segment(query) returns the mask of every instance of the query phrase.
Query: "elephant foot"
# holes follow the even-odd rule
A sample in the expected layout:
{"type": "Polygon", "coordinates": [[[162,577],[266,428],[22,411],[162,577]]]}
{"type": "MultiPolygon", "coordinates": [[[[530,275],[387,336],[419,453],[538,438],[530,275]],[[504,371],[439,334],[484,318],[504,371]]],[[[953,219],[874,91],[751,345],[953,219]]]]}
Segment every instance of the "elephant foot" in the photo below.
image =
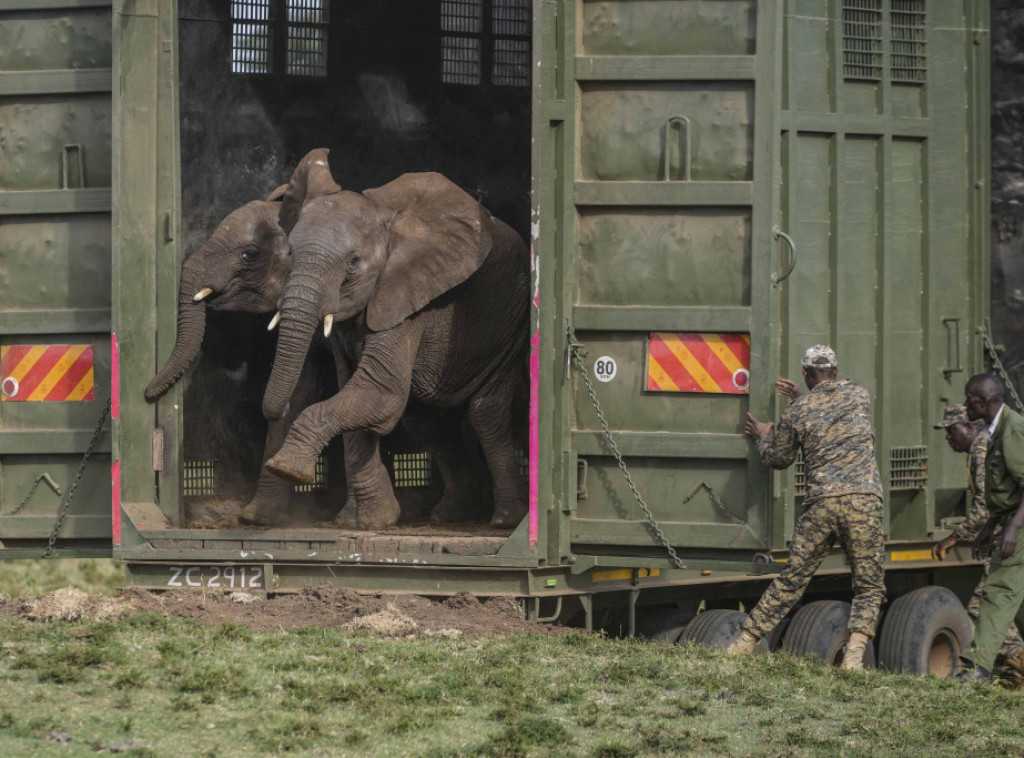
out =
{"type": "Polygon", "coordinates": [[[286,526],[290,524],[291,518],[287,511],[278,503],[254,499],[247,504],[238,515],[238,520],[242,525],[255,526],[286,526]]]}
{"type": "Polygon", "coordinates": [[[396,524],[400,516],[400,505],[392,494],[369,502],[360,502],[356,507],[356,522],[359,529],[375,531],[385,529],[396,524]]]}
{"type": "Polygon", "coordinates": [[[435,524],[447,524],[462,520],[466,520],[465,508],[461,507],[457,499],[454,495],[445,494],[432,510],[430,516],[430,521],[435,524]]]}
{"type": "Polygon", "coordinates": [[[518,499],[506,500],[498,499],[495,504],[495,508],[489,526],[496,528],[513,528],[519,524],[527,514],[528,510],[524,502],[518,499]]]}
{"type": "Polygon", "coordinates": [[[356,502],[353,498],[349,498],[343,507],[335,517],[334,522],[339,528],[348,529],[358,529],[357,507],[356,502]]]}
{"type": "Polygon", "coordinates": [[[266,468],[273,473],[290,482],[301,484],[315,484],[316,456],[303,456],[293,449],[286,445],[279,452],[266,462],[266,468]]]}

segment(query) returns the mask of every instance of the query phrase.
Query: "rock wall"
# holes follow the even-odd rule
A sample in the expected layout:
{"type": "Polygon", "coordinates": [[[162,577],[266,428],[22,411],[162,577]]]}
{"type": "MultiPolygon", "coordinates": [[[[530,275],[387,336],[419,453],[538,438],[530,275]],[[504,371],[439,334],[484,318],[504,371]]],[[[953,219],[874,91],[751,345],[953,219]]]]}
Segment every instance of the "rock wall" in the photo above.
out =
{"type": "Polygon", "coordinates": [[[1020,393],[1024,388],[1024,3],[1012,0],[993,0],[991,14],[992,44],[991,97],[992,103],[991,140],[992,177],[991,302],[992,324],[996,342],[1004,346],[1003,361],[1020,393]]]}

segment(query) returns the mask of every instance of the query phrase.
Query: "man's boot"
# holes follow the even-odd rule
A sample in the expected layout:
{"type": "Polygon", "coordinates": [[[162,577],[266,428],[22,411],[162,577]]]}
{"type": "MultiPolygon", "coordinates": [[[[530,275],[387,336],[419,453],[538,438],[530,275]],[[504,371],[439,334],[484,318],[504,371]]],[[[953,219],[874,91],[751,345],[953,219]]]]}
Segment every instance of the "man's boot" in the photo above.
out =
{"type": "Polygon", "coordinates": [[[846,646],[843,659],[841,664],[841,668],[847,670],[863,670],[863,657],[869,638],[866,634],[858,632],[852,632],[846,646]]]}
{"type": "Polygon", "coordinates": [[[738,638],[733,641],[726,650],[726,653],[732,655],[748,655],[753,654],[760,640],[748,630],[744,629],[741,633],[738,638]]]}

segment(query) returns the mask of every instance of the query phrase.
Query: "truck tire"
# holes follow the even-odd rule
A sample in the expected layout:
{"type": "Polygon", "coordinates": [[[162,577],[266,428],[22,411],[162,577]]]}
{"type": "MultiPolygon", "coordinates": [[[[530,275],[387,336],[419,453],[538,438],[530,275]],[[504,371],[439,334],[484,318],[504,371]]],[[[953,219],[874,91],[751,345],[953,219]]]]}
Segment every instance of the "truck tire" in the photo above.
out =
{"type": "Polygon", "coordinates": [[[878,655],[881,666],[892,673],[931,674],[947,678],[953,676],[959,669],[960,652],[969,645],[973,636],[970,620],[959,598],[948,588],[936,586],[926,586],[900,596],[892,604],[884,618],[878,640],[878,655]]]}
{"type": "Polygon", "coordinates": [[[646,639],[662,641],[672,644],[677,643],[687,624],[693,617],[693,613],[672,607],[656,609],[644,615],[637,623],[637,635],[646,639]]]}
{"type": "MultiPolygon", "coordinates": [[[[809,654],[814,655],[830,666],[836,666],[841,663],[849,637],[848,625],[851,608],[849,603],[834,600],[813,601],[798,609],[790,622],[779,649],[796,657],[802,657],[809,654]]],[[[865,650],[863,661],[865,668],[875,668],[875,658],[873,646],[869,643],[865,650]]]]}
{"type": "MultiPolygon", "coordinates": [[[[678,640],[679,645],[686,642],[717,648],[725,648],[739,635],[741,623],[747,618],[747,614],[737,610],[725,609],[712,609],[699,614],[689,623],[678,640]]],[[[758,653],[768,653],[768,641],[762,640],[758,647],[758,653]]]]}

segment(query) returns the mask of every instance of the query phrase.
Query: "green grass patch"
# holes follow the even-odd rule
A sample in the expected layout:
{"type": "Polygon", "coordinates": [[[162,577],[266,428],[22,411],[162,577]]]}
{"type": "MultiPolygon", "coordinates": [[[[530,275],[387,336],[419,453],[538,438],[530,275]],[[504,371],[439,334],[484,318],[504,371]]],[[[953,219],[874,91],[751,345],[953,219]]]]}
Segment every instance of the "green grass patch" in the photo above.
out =
{"type": "Polygon", "coordinates": [[[101,559],[49,559],[45,560],[16,560],[0,561],[0,594],[15,598],[34,596],[43,594],[66,587],[74,587],[89,594],[111,596],[116,595],[118,587],[123,586],[124,576],[122,565],[113,560],[101,559]]]}
{"type": "Polygon", "coordinates": [[[844,672],[782,655],[735,659],[714,651],[573,634],[561,637],[378,639],[364,633],[325,629],[260,633],[231,625],[212,627],[146,614],[117,622],[39,623],[0,617],[0,755],[92,755],[116,749],[129,755],[244,756],[273,754],[371,756],[520,756],[831,755],[948,754],[1016,755],[1024,732],[1024,692],[876,672],[844,672]]]}

